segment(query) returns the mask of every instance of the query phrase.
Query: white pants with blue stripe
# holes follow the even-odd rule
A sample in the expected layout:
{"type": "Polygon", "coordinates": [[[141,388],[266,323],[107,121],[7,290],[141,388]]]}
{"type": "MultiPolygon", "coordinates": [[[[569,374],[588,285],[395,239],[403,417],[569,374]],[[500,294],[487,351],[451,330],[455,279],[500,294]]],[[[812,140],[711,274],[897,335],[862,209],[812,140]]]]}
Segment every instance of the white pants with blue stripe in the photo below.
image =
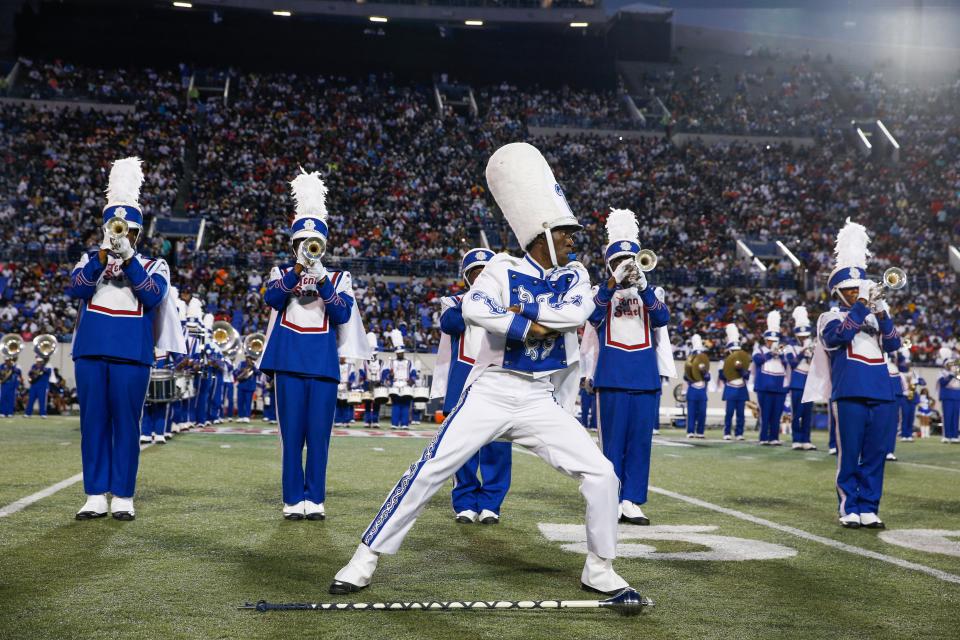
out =
{"type": "Polygon", "coordinates": [[[531,450],[555,468],[580,481],[580,491],[586,502],[587,549],[603,559],[615,558],[619,492],[619,482],[612,465],[578,421],[555,402],[552,384],[547,380],[535,380],[508,372],[487,370],[464,393],[457,406],[449,415],[435,438],[397,483],[362,538],[362,542],[378,553],[396,554],[406,535],[429,500],[458,469],[484,445],[497,439],[508,440],[531,450]]]}

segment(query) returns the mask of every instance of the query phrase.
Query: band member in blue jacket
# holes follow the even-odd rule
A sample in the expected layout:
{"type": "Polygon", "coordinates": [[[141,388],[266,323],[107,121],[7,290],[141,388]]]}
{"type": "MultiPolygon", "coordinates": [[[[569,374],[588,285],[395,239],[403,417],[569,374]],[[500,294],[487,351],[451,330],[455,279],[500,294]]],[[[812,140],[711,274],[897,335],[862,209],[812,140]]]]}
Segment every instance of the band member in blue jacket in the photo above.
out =
{"type": "MultiPolygon", "coordinates": [[[[324,520],[325,513],[327,457],[340,375],[339,358],[338,341],[341,330],[354,316],[354,300],[350,274],[344,271],[328,271],[320,261],[328,239],[326,189],[318,173],[303,172],[291,182],[297,212],[291,228],[291,247],[296,259],[295,264],[273,267],[263,299],[272,309],[266,343],[259,367],[265,374],[274,376],[277,415],[282,443],[282,472],[283,516],[290,520],[324,520]],[[302,459],[304,446],[307,450],[305,467],[302,459]]],[[[366,336],[360,329],[364,350],[366,336]]]]}
{"type": "Polygon", "coordinates": [[[260,373],[256,366],[256,358],[258,354],[249,350],[248,347],[244,346],[244,358],[237,366],[235,370],[235,377],[237,389],[237,403],[238,413],[237,422],[249,424],[252,411],[253,396],[256,390],[258,377],[260,373]]]}
{"type": "Polygon", "coordinates": [[[14,415],[16,404],[16,399],[18,394],[19,388],[22,383],[22,374],[21,370],[17,365],[17,360],[15,356],[6,359],[4,363],[0,368],[0,403],[0,416],[9,418],[14,415]]]}
{"type": "Polygon", "coordinates": [[[795,308],[793,313],[795,344],[788,345],[785,349],[786,360],[790,369],[790,381],[792,449],[799,450],[816,450],[816,446],[811,441],[813,414],[813,402],[802,402],[803,394],[813,355],[814,345],[811,339],[812,327],[806,307],[801,305],[795,308]]]}
{"type": "Polygon", "coordinates": [[[620,482],[620,519],[631,524],[648,525],[650,521],[641,508],[647,501],[653,432],[659,421],[657,396],[661,388],[655,330],[668,324],[671,312],[648,284],[645,274],[636,266],[637,255],[641,250],[638,225],[634,212],[624,209],[612,209],[606,223],[608,241],[604,254],[609,278],[600,283],[596,297],[597,306],[588,319],[598,335],[599,349],[595,370],[589,373],[587,384],[595,389],[599,441],[604,454],[612,463],[620,482]],[[614,275],[623,263],[631,267],[629,275],[619,281],[614,275]]]}
{"type": "Polygon", "coordinates": [[[48,365],[48,358],[38,354],[35,362],[28,372],[29,388],[27,403],[25,409],[25,417],[32,417],[34,404],[38,404],[38,412],[40,417],[45,419],[47,415],[48,395],[53,368],[48,365]]]}
{"type": "MultiPolygon", "coordinates": [[[[726,404],[723,440],[731,440],[731,430],[737,441],[744,441],[745,415],[745,407],[749,397],[747,386],[750,376],[749,363],[736,367],[740,377],[734,380],[728,380],[722,365],[717,376],[723,384],[722,398],[726,404]],[[733,426],[734,418],[737,422],[733,426]]],[[[732,322],[724,327],[726,335],[726,348],[729,354],[741,350],[741,339],[738,326],[732,322]]]]}
{"type": "MultiPolygon", "coordinates": [[[[708,402],[707,387],[711,377],[708,367],[702,373],[702,380],[698,381],[690,378],[685,372],[684,380],[687,384],[686,400],[687,404],[687,429],[686,438],[704,439],[707,406],[708,402]]],[[[690,349],[691,357],[705,352],[706,350],[699,334],[694,334],[690,340],[690,349]]]]}
{"type": "Polygon", "coordinates": [[[781,338],[780,333],[781,319],[779,311],[769,311],[767,318],[767,328],[763,335],[764,344],[755,346],[753,355],[754,369],[754,387],[757,395],[760,412],[760,431],[759,444],[766,445],[780,446],[780,422],[783,412],[788,387],[786,383],[787,361],[784,348],[780,344],[781,338]]]}
{"type": "Polygon", "coordinates": [[[949,347],[940,347],[937,363],[943,368],[937,383],[939,398],[942,408],[943,442],[960,443],[960,358],[949,347]]]}
{"type": "Polygon", "coordinates": [[[139,255],[135,248],[142,229],[143,217],[138,201],[143,176],[139,158],[125,158],[114,163],[110,173],[106,206],[103,211],[104,237],[99,249],[83,254],[72,272],[68,295],[81,301],[72,345],[80,413],[84,492],[89,497],[75,517],[80,520],[102,517],[107,513],[106,493],[113,494],[110,509],[115,520],[132,520],[136,517],[133,502],[139,457],[139,425],[156,346],[182,352],[184,348],[175,306],[172,300],[166,300],[170,277],[166,261],[139,255]],[[165,344],[165,334],[172,323],[174,345],[165,344]],[[155,326],[159,327],[160,335],[155,335],[155,326]]]}
{"type": "Polygon", "coordinates": [[[914,427],[917,407],[919,402],[919,390],[921,386],[925,386],[926,382],[911,369],[911,355],[906,340],[897,354],[897,363],[905,391],[902,400],[898,398],[900,419],[899,440],[905,442],[914,442],[914,427]]]}
{"type": "MultiPolygon", "coordinates": [[[[901,342],[880,292],[880,286],[866,278],[867,246],[869,239],[864,227],[849,220],[837,236],[836,265],[828,280],[829,289],[839,302],[839,310],[822,314],[818,320],[819,349],[825,349],[829,359],[829,387],[837,431],[838,469],[836,479],[840,525],[849,528],[884,528],[878,514],[882,492],[885,457],[893,437],[895,403],[884,354],[894,352],[901,347],[901,342]]],[[[807,384],[809,391],[822,390],[821,374],[811,369],[807,384]]],[[[804,399],[812,401],[814,393],[805,393],[804,399]]]]}

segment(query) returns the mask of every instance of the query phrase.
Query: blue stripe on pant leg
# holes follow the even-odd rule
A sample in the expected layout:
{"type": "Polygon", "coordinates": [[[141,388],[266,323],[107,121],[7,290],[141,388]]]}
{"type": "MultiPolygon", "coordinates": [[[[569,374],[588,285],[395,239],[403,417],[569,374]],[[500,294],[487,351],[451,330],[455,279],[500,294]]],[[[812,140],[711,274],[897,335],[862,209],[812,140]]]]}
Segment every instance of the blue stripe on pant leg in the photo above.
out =
{"type": "Polygon", "coordinates": [[[466,388],[462,394],[458,404],[447,417],[435,437],[424,451],[420,459],[411,466],[394,487],[361,539],[363,543],[369,546],[375,541],[378,534],[389,520],[401,502],[425,463],[434,457],[436,450],[448,429],[464,404],[469,394],[470,388],[466,388]]]}

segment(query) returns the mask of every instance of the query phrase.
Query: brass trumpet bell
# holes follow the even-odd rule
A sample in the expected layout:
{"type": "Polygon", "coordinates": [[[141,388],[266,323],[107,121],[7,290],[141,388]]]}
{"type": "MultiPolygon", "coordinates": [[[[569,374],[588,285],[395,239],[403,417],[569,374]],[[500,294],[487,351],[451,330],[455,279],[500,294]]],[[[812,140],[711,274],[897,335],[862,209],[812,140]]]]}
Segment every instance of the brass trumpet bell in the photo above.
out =
{"type": "Polygon", "coordinates": [[[123,218],[117,217],[113,217],[105,223],[105,228],[110,238],[119,240],[127,235],[129,230],[129,224],[123,218]]]}
{"type": "Polygon", "coordinates": [[[658,261],[658,257],[656,253],[649,249],[642,249],[636,256],[636,264],[640,271],[645,272],[650,272],[656,268],[658,261]]]}
{"type": "Polygon", "coordinates": [[[24,341],[18,334],[5,334],[0,340],[0,355],[7,359],[17,357],[23,349],[24,341]]]}
{"type": "Polygon", "coordinates": [[[56,351],[58,343],[56,337],[51,334],[41,334],[33,339],[34,350],[35,354],[44,358],[49,358],[56,351]]]}
{"type": "Polygon", "coordinates": [[[898,290],[904,288],[907,283],[907,275],[905,271],[898,267],[891,267],[886,270],[883,275],[883,285],[893,290],[898,290]]]}
{"type": "Polygon", "coordinates": [[[312,237],[304,241],[304,255],[311,260],[319,260],[323,255],[325,251],[325,242],[322,238],[312,237]]]}
{"type": "Polygon", "coordinates": [[[229,323],[224,321],[215,321],[211,329],[211,338],[225,356],[230,357],[236,354],[240,347],[240,336],[236,329],[229,323]]]}
{"type": "Polygon", "coordinates": [[[243,350],[246,356],[254,358],[258,358],[262,355],[266,340],[265,334],[257,332],[259,333],[248,334],[244,337],[242,343],[243,350]]]}

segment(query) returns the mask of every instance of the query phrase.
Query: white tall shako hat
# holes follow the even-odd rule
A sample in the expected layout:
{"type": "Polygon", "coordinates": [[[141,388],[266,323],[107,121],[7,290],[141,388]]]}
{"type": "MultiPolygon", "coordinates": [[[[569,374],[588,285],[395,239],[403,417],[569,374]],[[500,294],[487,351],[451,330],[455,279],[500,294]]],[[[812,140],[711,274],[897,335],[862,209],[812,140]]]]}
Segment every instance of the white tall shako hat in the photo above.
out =
{"type": "Polygon", "coordinates": [[[941,346],[938,351],[938,356],[936,362],[939,366],[943,366],[949,361],[953,359],[953,351],[947,346],[941,346]]]}
{"type": "Polygon", "coordinates": [[[499,148],[489,159],[485,173],[489,189],[514,233],[522,249],[526,250],[539,235],[545,235],[553,266],[558,266],[555,249],[551,233],[553,229],[568,227],[582,228],[572,212],[552,171],[541,153],[532,145],[525,143],[510,143],[499,148]]]}
{"type": "Polygon", "coordinates": [[[307,173],[301,166],[300,173],[290,182],[293,199],[296,201],[295,214],[290,231],[291,235],[291,242],[300,238],[315,237],[322,239],[325,247],[328,237],[328,227],[326,222],[328,214],[325,201],[327,189],[318,172],[307,173]]]}
{"type": "Polygon", "coordinates": [[[694,334],[690,339],[690,344],[691,352],[695,354],[702,353],[706,350],[705,349],[701,336],[698,334],[694,334]]]}
{"type": "Polygon", "coordinates": [[[404,341],[402,332],[397,328],[395,328],[390,332],[389,337],[395,352],[397,353],[401,353],[405,352],[404,341]]]}
{"type": "Polygon", "coordinates": [[[854,222],[847,218],[845,226],[838,233],[835,248],[835,257],[836,265],[828,278],[828,288],[833,296],[842,288],[858,287],[866,281],[866,275],[867,259],[872,255],[867,249],[870,239],[864,226],[854,222]]]}
{"type": "Polygon", "coordinates": [[[378,342],[376,334],[372,331],[368,331],[366,335],[367,341],[373,355],[378,352],[378,342]]]}
{"type": "Polygon", "coordinates": [[[741,348],[741,338],[738,326],[732,322],[727,324],[724,328],[726,336],[726,340],[725,349],[732,351],[741,348]]]}
{"type": "Polygon", "coordinates": [[[768,313],[767,318],[767,329],[763,334],[764,339],[779,342],[781,338],[780,336],[781,324],[781,315],[779,311],[773,310],[768,313]]]}
{"type": "Polygon", "coordinates": [[[799,338],[804,338],[809,337],[812,333],[812,328],[806,307],[801,305],[794,309],[792,315],[794,323],[794,335],[799,338]]]}
{"type": "Polygon", "coordinates": [[[130,228],[143,229],[143,218],[142,209],[139,203],[139,196],[144,177],[141,165],[142,161],[136,157],[127,157],[115,161],[111,167],[106,194],[107,203],[102,212],[102,223],[106,224],[109,220],[116,217],[125,220],[130,228]]]}
{"type": "Polygon", "coordinates": [[[631,210],[612,208],[606,222],[607,244],[605,251],[605,260],[609,270],[612,259],[622,256],[636,256],[641,249],[639,241],[639,228],[635,214],[631,210]]]}

